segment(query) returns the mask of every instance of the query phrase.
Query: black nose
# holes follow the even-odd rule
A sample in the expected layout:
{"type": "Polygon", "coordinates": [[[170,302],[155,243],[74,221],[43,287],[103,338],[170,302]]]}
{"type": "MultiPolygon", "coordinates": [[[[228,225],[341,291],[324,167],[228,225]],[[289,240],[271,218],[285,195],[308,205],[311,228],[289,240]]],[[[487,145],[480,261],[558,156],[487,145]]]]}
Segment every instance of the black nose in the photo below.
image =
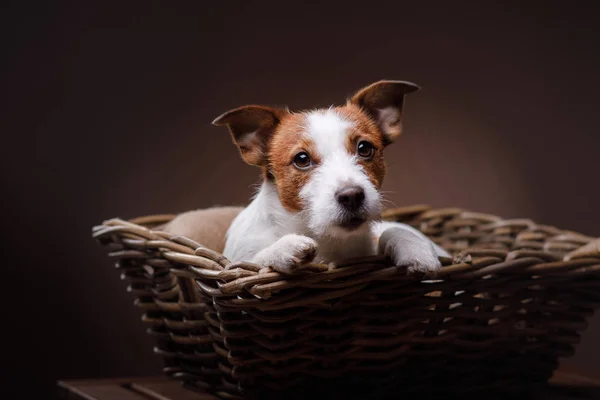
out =
{"type": "Polygon", "coordinates": [[[364,201],[365,197],[364,191],[361,187],[357,186],[348,186],[337,191],[336,196],[338,203],[343,206],[346,210],[351,211],[355,211],[361,207],[364,201]]]}

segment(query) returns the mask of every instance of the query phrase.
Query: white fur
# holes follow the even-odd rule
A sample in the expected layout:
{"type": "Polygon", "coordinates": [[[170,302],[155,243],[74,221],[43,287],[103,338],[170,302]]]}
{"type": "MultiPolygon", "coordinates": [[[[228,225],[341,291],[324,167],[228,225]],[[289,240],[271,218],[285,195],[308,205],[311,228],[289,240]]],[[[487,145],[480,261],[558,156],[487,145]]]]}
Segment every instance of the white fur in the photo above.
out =
{"type": "Polygon", "coordinates": [[[317,242],[306,236],[294,234],[286,234],[273,244],[258,252],[254,258],[254,262],[263,265],[276,265],[278,270],[288,273],[293,273],[295,266],[303,263],[312,261],[316,254],[317,248],[317,242]]]}
{"type": "Polygon", "coordinates": [[[378,252],[390,257],[394,261],[395,265],[406,267],[409,272],[421,272],[430,274],[434,274],[441,267],[438,257],[441,256],[449,257],[448,253],[431,241],[419,231],[407,225],[393,222],[380,222],[373,227],[374,234],[378,234],[378,252]]]}
{"type": "Polygon", "coordinates": [[[413,270],[435,272],[440,266],[437,255],[449,256],[446,252],[435,245],[421,233],[403,224],[377,221],[381,212],[381,195],[371,182],[355,156],[349,153],[345,145],[348,128],[352,125],[332,109],[312,112],[307,115],[307,129],[305,133],[314,143],[321,162],[311,173],[311,178],[300,191],[300,196],[304,203],[304,210],[298,213],[290,213],[281,205],[275,186],[266,180],[249,206],[243,210],[233,222],[228,232],[224,255],[232,261],[247,261],[274,268],[282,272],[291,273],[296,265],[311,261],[340,263],[349,258],[379,254],[390,255],[397,265],[413,270]],[[349,184],[361,186],[365,193],[364,207],[368,220],[356,230],[348,231],[338,226],[342,211],[335,197],[336,191],[349,184]],[[379,237],[385,238],[385,242],[379,243],[379,237]]]}
{"type": "Polygon", "coordinates": [[[423,241],[428,243],[433,247],[435,252],[438,256],[445,257],[450,257],[449,253],[433,242],[425,235],[420,231],[408,225],[395,222],[387,221],[380,221],[372,225],[372,229],[373,233],[376,237],[381,237],[384,232],[393,228],[398,228],[402,230],[402,232],[396,234],[398,235],[407,236],[411,234],[415,235],[423,241]]]}

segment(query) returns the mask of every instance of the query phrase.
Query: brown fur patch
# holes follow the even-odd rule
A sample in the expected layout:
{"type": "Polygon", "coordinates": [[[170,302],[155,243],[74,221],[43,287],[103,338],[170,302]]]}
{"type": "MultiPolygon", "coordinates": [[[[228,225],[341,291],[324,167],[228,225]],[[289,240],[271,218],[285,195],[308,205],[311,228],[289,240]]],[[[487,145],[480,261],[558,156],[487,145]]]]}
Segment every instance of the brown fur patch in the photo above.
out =
{"type": "Polygon", "coordinates": [[[314,144],[308,139],[303,137],[303,133],[306,129],[306,116],[303,112],[297,114],[290,114],[283,119],[277,128],[270,142],[269,146],[268,155],[269,163],[267,167],[269,173],[273,176],[282,205],[289,211],[299,211],[304,207],[300,198],[300,192],[310,177],[312,169],[304,170],[299,170],[293,165],[294,156],[303,151],[308,153],[314,163],[318,164],[320,160],[314,148],[314,144]]]}
{"type": "Polygon", "coordinates": [[[367,160],[359,158],[359,162],[363,167],[369,178],[376,187],[380,189],[386,170],[383,153],[385,145],[385,140],[383,134],[374,121],[356,105],[348,104],[344,106],[336,108],[336,111],[345,118],[353,123],[353,127],[350,130],[346,144],[347,150],[352,154],[356,154],[358,143],[363,140],[371,143],[375,149],[372,159],[367,160]]]}

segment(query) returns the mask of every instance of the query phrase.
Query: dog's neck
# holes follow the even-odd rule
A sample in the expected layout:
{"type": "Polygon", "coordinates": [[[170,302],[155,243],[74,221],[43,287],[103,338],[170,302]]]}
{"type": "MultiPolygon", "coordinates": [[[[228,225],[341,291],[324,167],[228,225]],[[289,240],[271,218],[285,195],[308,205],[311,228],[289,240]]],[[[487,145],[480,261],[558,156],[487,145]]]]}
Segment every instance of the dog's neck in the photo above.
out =
{"type": "Polygon", "coordinates": [[[334,235],[317,236],[308,227],[304,220],[306,216],[302,212],[291,212],[285,209],[280,200],[274,183],[265,179],[249,207],[252,208],[252,214],[261,225],[265,224],[275,230],[277,237],[293,233],[307,236],[316,240],[319,245],[315,261],[320,262],[324,260],[331,262],[338,262],[355,257],[376,254],[371,235],[370,225],[367,223],[356,231],[351,233],[342,233],[338,232],[334,235]]]}

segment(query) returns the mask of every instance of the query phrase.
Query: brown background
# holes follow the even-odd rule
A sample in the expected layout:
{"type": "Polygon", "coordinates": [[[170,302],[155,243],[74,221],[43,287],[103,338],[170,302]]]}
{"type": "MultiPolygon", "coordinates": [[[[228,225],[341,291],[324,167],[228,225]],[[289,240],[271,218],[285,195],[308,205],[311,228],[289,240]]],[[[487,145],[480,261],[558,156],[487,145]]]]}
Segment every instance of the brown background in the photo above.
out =
{"type": "MultiPolygon", "coordinates": [[[[0,27],[3,41],[1,126],[2,238],[2,364],[9,372],[1,374],[2,389],[13,389],[19,379],[28,379],[27,392],[42,394],[58,378],[153,374],[160,369],[130,297],[101,249],[90,239],[90,228],[106,218],[181,211],[216,204],[245,203],[259,172],[242,163],[225,130],[209,126],[210,121],[224,110],[247,103],[288,104],[291,108],[322,107],[341,100],[363,85],[382,78],[413,80],[424,88],[407,101],[405,135],[386,152],[390,167],[385,187],[389,199],[399,205],[426,203],[436,206],[456,206],[513,217],[526,217],[600,237],[600,216],[598,91],[600,87],[597,10],[558,7],[558,3],[487,3],[486,8],[454,2],[404,2],[322,3],[309,6],[283,2],[261,2],[260,8],[248,0],[215,5],[199,1],[175,7],[173,2],[55,2],[46,6],[18,2],[3,5],[0,27]]],[[[590,369],[600,367],[600,320],[598,316],[584,335],[575,362],[590,369]]]]}

